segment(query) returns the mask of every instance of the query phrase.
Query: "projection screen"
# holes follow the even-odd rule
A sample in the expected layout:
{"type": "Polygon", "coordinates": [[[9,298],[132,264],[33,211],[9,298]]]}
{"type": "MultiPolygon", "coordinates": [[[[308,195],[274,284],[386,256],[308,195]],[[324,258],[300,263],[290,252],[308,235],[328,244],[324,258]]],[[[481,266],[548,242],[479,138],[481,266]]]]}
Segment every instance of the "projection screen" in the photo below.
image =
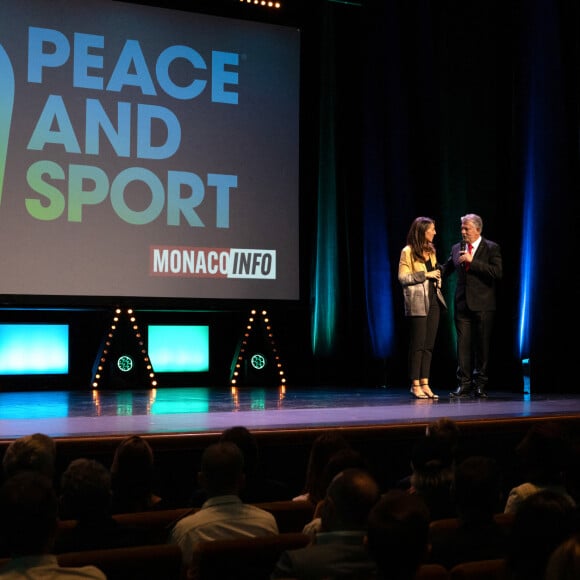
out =
{"type": "Polygon", "coordinates": [[[1,296],[16,299],[23,296],[185,298],[298,300],[299,294],[299,126],[300,32],[298,28],[120,2],[93,0],[2,0],[0,7],[0,232],[1,296]]]}

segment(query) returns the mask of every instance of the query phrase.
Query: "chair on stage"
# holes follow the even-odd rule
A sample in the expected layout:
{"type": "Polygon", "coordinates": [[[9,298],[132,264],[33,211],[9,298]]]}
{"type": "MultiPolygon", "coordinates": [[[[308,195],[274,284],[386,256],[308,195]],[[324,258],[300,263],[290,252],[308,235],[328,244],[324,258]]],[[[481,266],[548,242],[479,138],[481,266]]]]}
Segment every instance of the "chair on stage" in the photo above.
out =
{"type": "Polygon", "coordinates": [[[453,567],[449,573],[449,580],[504,580],[506,571],[505,559],[494,559],[492,560],[484,560],[461,563],[453,567]]]}
{"type": "Polygon", "coordinates": [[[197,580],[246,580],[250,578],[254,580],[269,580],[271,572],[283,551],[293,549],[301,548],[309,544],[309,536],[296,532],[265,536],[257,537],[250,537],[202,542],[194,549],[192,566],[188,573],[188,577],[197,580]]]}
{"type": "Polygon", "coordinates": [[[184,578],[181,549],[177,545],[164,544],[142,546],[62,553],[58,555],[59,565],[66,567],[77,567],[87,565],[94,565],[104,572],[108,580],[126,580],[130,578],[137,578],[141,580],[180,580],[184,578]]]}

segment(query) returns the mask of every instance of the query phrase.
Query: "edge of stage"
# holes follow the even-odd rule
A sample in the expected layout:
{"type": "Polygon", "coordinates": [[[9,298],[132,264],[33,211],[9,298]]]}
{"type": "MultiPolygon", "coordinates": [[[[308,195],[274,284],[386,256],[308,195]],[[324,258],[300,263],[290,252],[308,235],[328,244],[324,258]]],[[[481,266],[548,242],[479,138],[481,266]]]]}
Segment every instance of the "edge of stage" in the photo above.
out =
{"type": "Polygon", "coordinates": [[[505,391],[489,393],[489,399],[452,399],[447,392],[439,391],[440,399],[414,400],[406,389],[384,387],[353,387],[328,387],[265,387],[221,388],[185,387],[136,390],[0,392],[0,442],[13,439],[32,432],[43,432],[56,438],[113,437],[135,434],[155,436],[172,435],[216,434],[233,425],[244,425],[254,431],[305,430],[324,428],[368,428],[423,425],[443,416],[462,422],[498,421],[552,417],[580,418],[580,396],[569,394],[528,394],[505,391]]]}
{"type": "Polygon", "coordinates": [[[125,436],[136,434],[146,437],[154,450],[161,492],[176,498],[176,504],[185,505],[195,484],[201,453],[227,427],[243,425],[256,434],[261,460],[268,474],[287,482],[290,488],[300,494],[311,444],[320,431],[339,428],[354,446],[362,451],[382,484],[388,486],[408,472],[412,446],[427,424],[444,416],[458,422],[464,454],[492,455],[509,471],[513,463],[513,450],[533,422],[555,420],[563,424],[577,440],[580,435],[580,396],[568,394],[527,394],[492,390],[488,399],[451,399],[448,392],[438,390],[440,400],[413,400],[408,390],[401,387],[347,387],[278,387],[211,388],[195,387],[161,388],[156,390],[0,392],[0,454],[14,438],[36,432],[43,432],[55,438],[57,443],[57,469],[59,474],[73,457],[91,457],[109,466],[116,446],[125,436]]]}

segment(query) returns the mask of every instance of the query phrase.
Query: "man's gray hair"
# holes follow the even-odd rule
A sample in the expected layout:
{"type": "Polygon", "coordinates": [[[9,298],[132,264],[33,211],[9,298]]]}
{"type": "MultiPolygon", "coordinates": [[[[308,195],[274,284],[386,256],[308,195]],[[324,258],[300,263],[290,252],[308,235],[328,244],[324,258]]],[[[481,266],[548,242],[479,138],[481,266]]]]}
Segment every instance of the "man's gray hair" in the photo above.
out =
{"type": "Polygon", "coordinates": [[[473,223],[477,230],[481,233],[483,229],[483,222],[482,218],[478,215],[473,213],[469,213],[461,217],[461,221],[462,225],[465,221],[469,221],[473,223]]]}

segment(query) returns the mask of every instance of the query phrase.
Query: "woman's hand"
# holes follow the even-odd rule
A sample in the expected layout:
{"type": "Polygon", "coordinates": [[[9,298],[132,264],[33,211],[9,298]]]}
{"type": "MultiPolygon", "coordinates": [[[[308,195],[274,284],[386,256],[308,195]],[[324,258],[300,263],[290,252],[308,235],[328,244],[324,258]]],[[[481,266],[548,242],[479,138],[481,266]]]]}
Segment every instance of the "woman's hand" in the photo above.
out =
{"type": "Polygon", "coordinates": [[[426,272],[426,278],[430,279],[434,279],[439,281],[441,278],[441,272],[440,268],[435,270],[426,272]]]}

